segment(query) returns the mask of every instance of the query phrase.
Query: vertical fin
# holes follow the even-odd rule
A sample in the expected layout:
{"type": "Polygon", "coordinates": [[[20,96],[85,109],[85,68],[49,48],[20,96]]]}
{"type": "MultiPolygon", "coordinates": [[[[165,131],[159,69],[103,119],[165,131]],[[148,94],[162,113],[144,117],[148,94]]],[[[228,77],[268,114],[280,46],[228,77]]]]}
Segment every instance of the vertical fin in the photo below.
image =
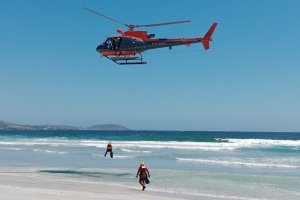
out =
{"type": "Polygon", "coordinates": [[[208,50],[210,46],[209,47],[209,42],[213,40],[212,39],[211,37],[218,23],[214,22],[208,31],[202,39],[201,41],[205,50],[208,50]]]}

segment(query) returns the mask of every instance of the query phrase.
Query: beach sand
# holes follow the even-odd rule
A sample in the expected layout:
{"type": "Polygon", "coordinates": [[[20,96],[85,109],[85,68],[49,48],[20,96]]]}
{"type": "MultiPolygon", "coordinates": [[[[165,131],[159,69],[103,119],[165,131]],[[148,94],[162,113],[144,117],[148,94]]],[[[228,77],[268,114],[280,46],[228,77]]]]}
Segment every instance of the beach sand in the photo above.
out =
{"type": "Polygon", "coordinates": [[[97,184],[77,182],[72,182],[65,180],[47,176],[42,175],[32,176],[28,176],[28,174],[24,176],[22,174],[0,173],[0,200],[71,200],[97,200],[101,199],[114,200],[130,200],[134,199],[149,200],[164,200],[203,199],[207,200],[217,198],[202,197],[190,195],[184,195],[173,193],[165,193],[146,190],[147,191],[141,191],[141,187],[137,184],[136,188],[130,188],[106,185],[102,184],[97,184]]]}

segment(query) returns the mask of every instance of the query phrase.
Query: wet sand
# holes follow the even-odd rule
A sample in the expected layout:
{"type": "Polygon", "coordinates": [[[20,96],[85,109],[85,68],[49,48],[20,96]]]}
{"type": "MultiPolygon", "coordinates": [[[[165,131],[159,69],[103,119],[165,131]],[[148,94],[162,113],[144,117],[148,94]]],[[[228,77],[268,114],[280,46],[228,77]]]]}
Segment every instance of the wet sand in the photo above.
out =
{"type": "Polygon", "coordinates": [[[130,200],[134,199],[151,200],[167,200],[200,199],[211,199],[209,198],[204,198],[193,196],[170,193],[165,193],[146,190],[147,191],[141,191],[141,187],[137,184],[137,188],[129,188],[112,186],[101,184],[97,184],[76,182],[72,182],[61,179],[56,179],[55,177],[49,178],[49,176],[37,175],[39,176],[24,176],[20,174],[0,173],[0,200],[41,200],[45,199],[50,200],[97,200],[101,199],[116,200],[130,200]]]}

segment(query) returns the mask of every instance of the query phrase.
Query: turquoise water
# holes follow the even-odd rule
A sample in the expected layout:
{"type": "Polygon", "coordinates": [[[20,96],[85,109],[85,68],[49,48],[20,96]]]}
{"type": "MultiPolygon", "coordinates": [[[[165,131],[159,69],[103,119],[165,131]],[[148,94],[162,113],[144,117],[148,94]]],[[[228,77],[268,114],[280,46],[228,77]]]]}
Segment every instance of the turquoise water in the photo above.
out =
{"type": "Polygon", "coordinates": [[[5,169],[10,168],[22,172],[27,170],[59,177],[73,181],[103,183],[139,188],[135,174],[141,160],[144,160],[151,173],[151,184],[146,189],[167,192],[184,193],[202,196],[211,196],[223,199],[227,198],[256,200],[269,199],[300,199],[300,133],[270,133],[248,132],[186,132],[164,131],[37,131],[15,131],[0,131],[0,168],[5,169]],[[114,159],[103,156],[107,142],[112,139],[114,150],[114,159]]]}

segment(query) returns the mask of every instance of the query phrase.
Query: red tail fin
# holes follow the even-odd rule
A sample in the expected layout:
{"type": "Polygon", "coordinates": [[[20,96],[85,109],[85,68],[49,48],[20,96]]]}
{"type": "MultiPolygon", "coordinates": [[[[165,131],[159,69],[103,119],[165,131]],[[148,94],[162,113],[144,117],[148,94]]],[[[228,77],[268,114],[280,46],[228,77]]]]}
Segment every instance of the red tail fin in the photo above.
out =
{"type": "Polygon", "coordinates": [[[205,35],[202,39],[202,41],[201,41],[206,51],[207,50],[209,49],[209,42],[213,40],[212,39],[211,37],[217,25],[217,24],[215,21],[213,24],[205,35]]]}

